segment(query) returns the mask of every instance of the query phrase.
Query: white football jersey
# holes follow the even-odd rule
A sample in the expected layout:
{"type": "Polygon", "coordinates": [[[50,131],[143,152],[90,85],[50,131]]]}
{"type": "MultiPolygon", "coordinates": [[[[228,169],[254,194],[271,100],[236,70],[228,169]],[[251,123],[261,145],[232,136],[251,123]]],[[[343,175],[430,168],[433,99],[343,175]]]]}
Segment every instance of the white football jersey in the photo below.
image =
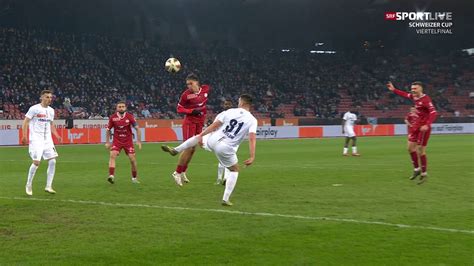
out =
{"type": "Polygon", "coordinates": [[[31,120],[29,124],[29,137],[30,141],[36,141],[41,140],[48,141],[52,141],[51,128],[51,123],[54,119],[55,113],[53,108],[49,107],[42,107],[40,103],[35,105],[31,106],[25,116],[31,120]]]}
{"type": "Polygon", "coordinates": [[[343,120],[345,120],[345,126],[353,127],[357,119],[357,118],[356,114],[350,112],[346,112],[343,117],[343,120]]]}
{"type": "Polygon", "coordinates": [[[257,119],[248,111],[242,108],[232,108],[218,114],[214,121],[220,121],[222,124],[222,126],[214,132],[212,137],[215,138],[222,139],[221,141],[236,149],[249,133],[256,133],[258,124],[257,119]]]}

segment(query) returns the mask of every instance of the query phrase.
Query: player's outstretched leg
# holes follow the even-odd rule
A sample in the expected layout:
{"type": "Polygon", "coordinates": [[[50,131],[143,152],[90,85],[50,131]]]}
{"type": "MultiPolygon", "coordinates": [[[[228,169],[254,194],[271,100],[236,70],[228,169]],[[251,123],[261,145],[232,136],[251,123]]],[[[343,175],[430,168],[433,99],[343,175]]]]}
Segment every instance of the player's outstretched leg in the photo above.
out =
{"type": "Polygon", "coordinates": [[[28,172],[27,181],[25,189],[26,193],[28,196],[32,196],[33,194],[32,187],[32,183],[36,172],[39,166],[40,162],[41,161],[38,161],[34,160],[31,165],[28,172]]]}
{"type": "Polygon", "coordinates": [[[168,153],[173,156],[177,155],[177,154],[182,152],[192,147],[194,147],[199,144],[198,143],[199,141],[197,136],[193,136],[178,146],[173,148],[173,147],[165,145],[162,145],[161,147],[163,151],[168,153]]]}
{"type": "Polygon", "coordinates": [[[56,192],[52,187],[53,179],[54,179],[56,163],[56,159],[54,158],[49,160],[48,159],[47,177],[47,183],[45,188],[45,192],[52,194],[56,194],[56,192]]]}
{"type": "Polygon", "coordinates": [[[177,155],[178,153],[173,147],[165,145],[162,145],[161,148],[163,151],[168,153],[173,156],[177,155]]]}
{"type": "Polygon", "coordinates": [[[108,182],[112,184],[114,184],[114,180],[115,164],[116,166],[115,162],[118,155],[118,152],[116,151],[110,151],[109,164],[109,175],[107,179],[108,182]]]}
{"type": "Polygon", "coordinates": [[[409,178],[410,180],[414,180],[416,178],[421,174],[421,170],[419,166],[418,154],[417,149],[417,144],[414,142],[408,142],[408,151],[410,155],[411,160],[414,168],[413,173],[409,178]]]}
{"type": "Polygon", "coordinates": [[[348,147],[350,139],[349,137],[345,137],[345,142],[343,150],[343,156],[348,156],[348,147]]]}
{"type": "Polygon", "coordinates": [[[132,178],[131,176],[132,183],[139,184],[140,182],[138,181],[137,174],[137,162],[135,154],[128,154],[129,160],[130,160],[131,168],[131,172],[132,178]]]}
{"type": "Polygon", "coordinates": [[[357,152],[357,148],[356,143],[357,139],[354,135],[354,137],[352,137],[352,156],[359,156],[361,155],[357,152]]]}
{"type": "Polygon", "coordinates": [[[229,172],[227,173],[225,185],[225,189],[223,197],[222,204],[224,206],[231,206],[233,205],[230,201],[229,199],[236,185],[239,173],[239,168],[238,164],[237,164],[230,167],[229,168],[229,172]]]}

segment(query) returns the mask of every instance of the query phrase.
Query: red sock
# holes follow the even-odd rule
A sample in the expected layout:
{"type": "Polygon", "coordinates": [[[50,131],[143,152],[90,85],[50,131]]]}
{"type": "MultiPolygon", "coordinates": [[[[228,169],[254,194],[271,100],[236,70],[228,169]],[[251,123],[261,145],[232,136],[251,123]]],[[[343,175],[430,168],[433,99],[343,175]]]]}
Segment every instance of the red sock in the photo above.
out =
{"type": "Polygon", "coordinates": [[[132,169],[132,177],[135,178],[137,177],[137,171],[133,171],[132,169]]]}
{"type": "Polygon", "coordinates": [[[419,166],[418,156],[417,152],[410,152],[410,154],[413,165],[415,169],[420,167],[419,166]]]}
{"type": "Polygon", "coordinates": [[[182,172],[186,172],[186,171],[188,167],[188,165],[184,165],[183,168],[182,172]]]}
{"type": "Polygon", "coordinates": [[[113,176],[115,171],[115,167],[109,167],[109,175],[112,175],[113,176]]]}
{"type": "Polygon", "coordinates": [[[184,172],[184,169],[183,171],[184,167],[185,166],[179,165],[176,167],[176,171],[178,174],[184,172]]]}
{"type": "Polygon", "coordinates": [[[421,162],[421,166],[422,170],[423,173],[427,171],[427,160],[426,155],[421,155],[420,158],[421,162]]]}

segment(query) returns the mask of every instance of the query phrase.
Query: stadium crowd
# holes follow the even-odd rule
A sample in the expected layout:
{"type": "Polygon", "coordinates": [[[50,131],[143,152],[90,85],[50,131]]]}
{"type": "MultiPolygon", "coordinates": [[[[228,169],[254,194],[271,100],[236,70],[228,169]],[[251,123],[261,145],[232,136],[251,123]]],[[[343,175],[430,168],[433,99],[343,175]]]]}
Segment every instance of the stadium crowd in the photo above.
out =
{"type": "MultiPolygon", "coordinates": [[[[406,102],[399,97],[387,96],[385,82],[392,79],[400,87],[406,87],[414,80],[426,81],[431,95],[438,109],[454,114],[460,111],[454,109],[445,92],[450,88],[453,95],[469,95],[474,89],[474,69],[473,58],[457,51],[447,54],[419,53],[411,55],[379,51],[327,54],[312,54],[305,52],[271,50],[262,52],[215,46],[195,48],[174,46],[161,48],[158,44],[87,34],[78,35],[38,30],[23,30],[0,27],[0,118],[21,119],[29,106],[38,102],[38,93],[44,89],[52,89],[56,97],[53,106],[57,111],[57,117],[66,117],[102,119],[112,112],[113,104],[119,100],[126,100],[130,109],[137,117],[154,118],[177,118],[176,103],[184,87],[184,77],[190,72],[198,73],[204,83],[210,83],[212,90],[208,108],[215,112],[220,111],[221,102],[227,98],[235,99],[241,92],[251,93],[257,100],[255,107],[259,117],[313,116],[323,118],[334,118],[347,110],[338,110],[341,95],[348,94],[352,101],[352,106],[356,107],[375,102],[375,110],[390,110],[406,102]],[[183,70],[172,75],[164,70],[164,61],[171,56],[177,57],[183,63],[183,70]],[[291,113],[285,113],[280,107],[286,105],[291,106],[291,113]]],[[[472,109],[474,104],[470,102],[463,108],[472,109]]]]}

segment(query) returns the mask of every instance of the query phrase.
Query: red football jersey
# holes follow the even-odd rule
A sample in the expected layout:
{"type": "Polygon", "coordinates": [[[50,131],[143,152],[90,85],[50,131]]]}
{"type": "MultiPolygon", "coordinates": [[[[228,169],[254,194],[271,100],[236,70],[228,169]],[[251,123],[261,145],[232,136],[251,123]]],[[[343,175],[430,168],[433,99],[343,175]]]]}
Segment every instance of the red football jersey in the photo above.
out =
{"type": "Polygon", "coordinates": [[[196,123],[204,123],[206,116],[207,111],[206,104],[207,103],[210,89],[209,85],[201,85],[199,92],[195,93],[191,89],[186,89],[182,94],[179,101],[177,108],[177,112],[185,115],[185,120],[196,123]],[[194,109],[197,109],[201,111],[201,115],[193,115],[191,114],[194,109]]]}
{"type": "Polygon", "coordinates": [[[113,139],[113,143],[122,144],[129,144],[133,143],[133,138],[132,127],[135,127],[137,123],[133,115],[127,112],[122,115],[121,116],[118,112],[110,116],[108,125],[106,130],[110,130],[114,129],[113,133],[114,135],[113,139]]]}
{"type": "Polygon", "coordinates": [[[417,117],[412,125],[413,128],[417,129],[422,126],[425,125],[431,126],[435,119],[436,119],[437,113],[435,108],[430,97],[426,95],[422,95],[420,98],[415,98],[412,94],[402,91],[395,89],[394,93],[403,97],[410,99],[414,101],[416,110],[417,117]]]}
{"type": "Polygon", "coordinates": [[[418,117],[417,113],[415,113],[409,112],[405,118],[405,120],[407,120],[410,125],[408,128],[409,132],[410,131],[414,130],[413,124],[414,126],[416,122],[418,118],[418,117]]]}

